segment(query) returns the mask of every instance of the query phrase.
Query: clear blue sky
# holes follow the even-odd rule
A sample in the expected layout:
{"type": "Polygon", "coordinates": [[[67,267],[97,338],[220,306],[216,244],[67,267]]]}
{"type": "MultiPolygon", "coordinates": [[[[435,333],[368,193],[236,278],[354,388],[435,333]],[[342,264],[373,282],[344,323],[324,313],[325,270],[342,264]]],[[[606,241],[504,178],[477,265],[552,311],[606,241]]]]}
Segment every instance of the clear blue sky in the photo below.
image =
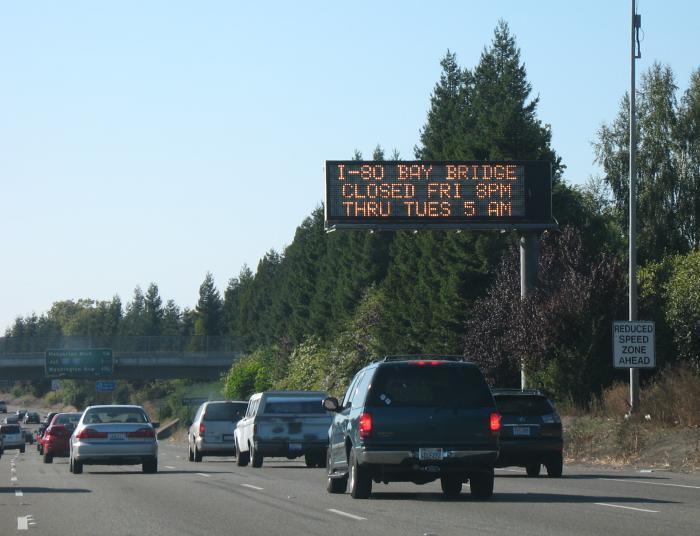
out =
{"type": "MultiPolygon", "coordinates": [[[[323,199],[323,160],[349,158],[356,147],[369,157],[376,143],[411,159],[440,70],[439,61],[450,48],[464,67],[474,67],[499,18],[506,19],[516,37],[534,94],[540,96],[539,118],[553,127],[553,146],[568,167],[565,180],[578,184],[597,173],[590,144],[602,122],[611,122],[629,85],[629,0],[560,1],[365,1],[339,2],[125,1],[6,2],[0,6],[0,171],[2,250],[0,265],[0,332],[18,315],[46,312],[55,300],[85,298],[130,300],[135,286],[157,282],[164,299],[173,298],[182,307],[195,305],[204,274],[211,270],[221,291],[245,262],[254,269],[264,252],[290,244],[295,228],[323,199]]],[[[640,1],[644,38],[639,73],[658,60],[673,67],[680,90],[686,89],[690,72],[700,66],[699,1],[640,1]]]]}

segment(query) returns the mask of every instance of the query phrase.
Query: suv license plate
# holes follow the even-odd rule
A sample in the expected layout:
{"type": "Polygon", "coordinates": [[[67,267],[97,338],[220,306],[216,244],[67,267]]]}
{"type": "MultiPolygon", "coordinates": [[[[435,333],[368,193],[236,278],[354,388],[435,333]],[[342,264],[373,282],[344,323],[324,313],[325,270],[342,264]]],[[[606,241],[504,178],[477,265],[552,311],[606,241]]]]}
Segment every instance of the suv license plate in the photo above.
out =
{"type": "Polygon", "coordinates": [[[443,454],[443,448],[419,448],[419,460],[442,460],[443,454]]]}
{"type": "Polygon", "coordinates": [[[531,435],[530,432],[530,428],[528,427],[514,427],[513,430],[513,435],[516,436],[527,436],[531,435]]]}
{"type": "Polygon", "coordinates": [[[116,432],[112,433],[109,433],[109,439],[112,440],[125,440],[126,438],[126,433],[122,432],[116,432]]]}

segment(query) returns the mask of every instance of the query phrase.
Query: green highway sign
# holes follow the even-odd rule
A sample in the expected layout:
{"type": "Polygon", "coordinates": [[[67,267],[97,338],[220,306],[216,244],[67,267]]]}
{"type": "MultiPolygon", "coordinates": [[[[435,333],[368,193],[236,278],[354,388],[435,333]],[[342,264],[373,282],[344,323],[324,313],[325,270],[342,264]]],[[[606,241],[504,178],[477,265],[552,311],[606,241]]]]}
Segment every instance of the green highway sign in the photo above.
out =
{"type": "Polygon", "coordinates": [[[45,372],[47,377],[91,377],[111,375],[113,372],[113,358],[112,349],[105,348],[93,349],[52,349],[46,350],[45,359],[45,372]]]}

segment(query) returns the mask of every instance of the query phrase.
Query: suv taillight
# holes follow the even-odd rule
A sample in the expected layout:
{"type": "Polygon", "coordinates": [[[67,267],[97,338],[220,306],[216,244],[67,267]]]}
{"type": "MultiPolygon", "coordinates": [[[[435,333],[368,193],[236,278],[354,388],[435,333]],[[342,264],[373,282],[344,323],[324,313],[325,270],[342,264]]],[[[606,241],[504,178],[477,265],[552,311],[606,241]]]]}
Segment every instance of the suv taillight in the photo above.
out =
{"type": "Polygon", "coordinates": [[[89,428],[85,428],[76,434],[76,439],[104,439],[108,437],[107,432],[102,432],[89,428]]]}
{"type": "Polygon", "coordinates": [[[496,432],[500,430],[501,426],[501,415],[495,412],[490,414],[490,419],[489,423],[490,429],[492,432],[496,432]]]}
{"type": "Polygon", "coordinates": [[[359,420],[359,434],[360,438],[365,439],[371,437],[373,426],[372,414],[365,412],[360,415],[359,420]]]}
{"type": "Polygon", "coordinates": [[[199,427],[199,434],[200,436],[204,436],[205,434],[205,426],[204,422],[200,422],[199,427]]]}

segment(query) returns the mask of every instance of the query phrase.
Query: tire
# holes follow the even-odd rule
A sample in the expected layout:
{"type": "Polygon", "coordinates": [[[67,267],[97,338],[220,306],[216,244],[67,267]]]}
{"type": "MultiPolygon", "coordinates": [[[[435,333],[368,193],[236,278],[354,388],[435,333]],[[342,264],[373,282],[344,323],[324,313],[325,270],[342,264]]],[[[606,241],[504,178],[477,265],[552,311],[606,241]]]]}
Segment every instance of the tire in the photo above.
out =
{"type": "Polygon", "coordinates": [[[319,464],[318,463],[317,454],[313,453],[309,453],[305,455],[305,464],[307,468],[313,468],[318,466],[319,464]]]}
{"type": "Polygon", "coordinates": [[[82,474],[83,470],[83,463],[79,461],[75,460],[74,459],[72,463],[73,473],[76,474],[82,474]]]}
{"type": "Polygon", "coordinates": [[[548,460],[545,464],[547,471],[548,477],[553,478],[561,478],[563,471],[563,457],[561,453],[559,453],[548,460]]]}
{"type": "Polygon", "coordinates": [[[193,459],[194,462],[201,462],[203,456],[201,452],[197,447],[195,442],[195,444],[193,447],[194,450],[193,459]]]}
{"type": "Polygon", "coordinates": [[[322,468],[326,468],[328,464],[328,453],[329,449],[326,449],[326,452],[322,451],[318,453],[317,458],[317,467],[322,468]]]}
{"type": "Polygon", "coordinates": [[[366,499],[370,497],[372,488],[372,481],[367,467],[361,466],[357,461],[354,448],[351,448],[349,462],[349,472],[348,483],[350,490],[350,495],[355,499],[366,499]]]}
{"type": "Polygon", "coordinates": [[[23,445],[19,448],[19,452],[21,453],[25,453],[25,445],[23,445]]]}
{"type": "Polygon", "coordinates": [[[263,458],[262,454],[257,451],[252,444],[249,447],[249,453],[252,467],[257,468],[262,467],[263,463],[263,458]]]}
{"type": "Polygon", "coordinates": [[[236,465],[240,467],[244,467],[248,465],[249,461],[249,452],[241,452],[238,446],[238,444],[236,444],[236,465]]]}
{"type": "Polygon", "coordinates": [[[40,455],[44,454],[43,453],[43,449],[41,445],[42,444],[37,444],[37,450],[40,455]]]}
{"type": "Polygon", "coordinates": [[[348,477],[346,476],[339,478],[331,478],[332,469],[332,465],[330,462],[330,448],[328,451],[326,458],[326,465],[328,469],[328,473],[326,489],[328,493],[335,494],[341,494],[345,493],[347,489],[348,477]]]}
{"type": "Polygon", "coordinates": [[[142,473],[153,474],[157,473],[157,458],[151,458],[143,461],[142,466],[142,473]]]}
{"type": "Polygon", "coordinates": [[[532,463],[525,466],[527,476],[532,477],[538,477],[540,474],[541,468],[541,464],[539,463],[532,463]]]}
{"type": "Polygon", "coordinates": [[[442,477],[441,478],[441,487],[443,495],[446,499],[456,499],[460,494],[462,490],[462,480],[459,476],[455,475],[447,475],[442,477]]]}
{"type": "Polygon", "coordinates": [[[52,463],[53,459],[53,457],[51,453],[47,452],[43,454],[43,463],[49,464],[52,463]]]}
{"type": "Polygon", "coordinates": [[[188,442],[188,461],[193,462],[194,460],[194,455],[190,444],[188,442]]]}
{"type": "Polygon", "coordinates": [[[490,470],[482,472],[476,472],[470,475],[470,488],[472,497],[479,499],[485,499],[493,497],[494,477],[494,472],[492,468],[490,470]]]}

